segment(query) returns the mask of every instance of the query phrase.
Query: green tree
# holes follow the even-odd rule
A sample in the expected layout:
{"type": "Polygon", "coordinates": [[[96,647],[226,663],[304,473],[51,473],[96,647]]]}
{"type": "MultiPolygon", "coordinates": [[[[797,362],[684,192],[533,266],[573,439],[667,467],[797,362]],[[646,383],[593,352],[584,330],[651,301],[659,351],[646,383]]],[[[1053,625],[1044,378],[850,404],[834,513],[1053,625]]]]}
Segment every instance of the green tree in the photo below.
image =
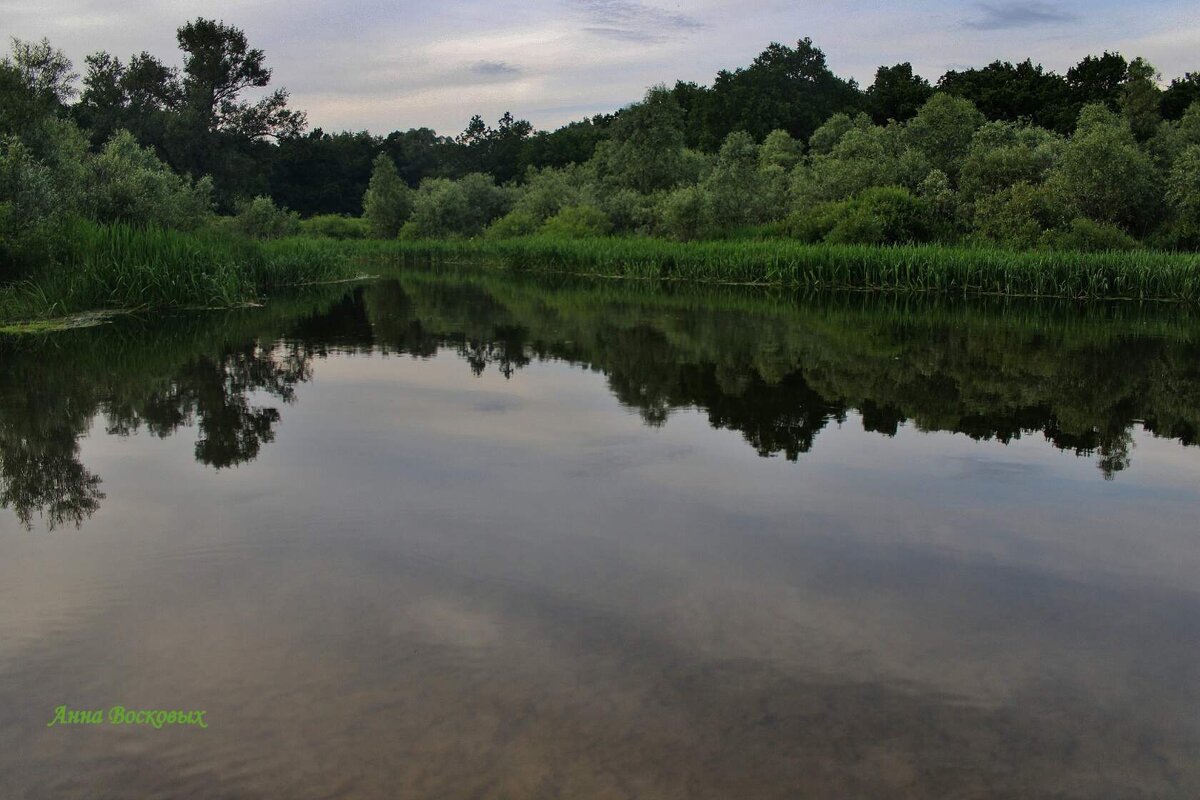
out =
{"type": "Polygon", "coordinates": [[[878,67],[873,84],[866,91],[873,119],[880,124],[885,124],[890,120],[904,122],[912,118],[935,92],[929,82],[922,77],[915,74],[911,63],[904,63],[889,67],[878,67]]]}
{"type": "Polygon", "coordinates": [[[107,142],[100,153],[91,162],[94,188],[89,199],[89,216],[101,222],[120,222],[140,225],[144,224],[181,229],[191,229],[202,223],[211,210],[212,181],[205,177],[196,183],[175,173],[149,150],[141,147],[131,133],[121,130],[107,142]]]}
{"type": "Polygon", "coordinates": [[[1120,105],[1123,113],[1134,135],[1138,141],[1144,142],[1154,135],[1162,119],[1161,111],[1162,93],[1157,82],[1160,76],[1152,64],[1138,57],[1128,66],[1128,78],[1121,88],[1120,105]]]}
{"type": "Polygon", "coordinates": [[[708,151],[716,150],[730,132],[743,128],[759,142],[772,130],[783,129],[796,139],[806,141],[831,114],[840,111],[855,111],[866,107],[865,99],[856,85],[833,74],[828,66],[825,54],[806,37],[791,47],[773,41],[747,68],[719,72],[711,89],[701,94],[702,101],[703,133],[698,144],[708,151]]]}
{"type": "Polygon", "coordinates": [[[1184,150],[1175,163],[1168,178],[1166,197],[1174,213],[1188,224],[1200,226],[1200,144],[1194,144],[1184,150]]]}
{"type": "Polygon", "coordinates": [[[607,172],[621,186],[646,194],[663,189],[669,189],[678,183],[683,167],[684,140],[682,111],[674,97],[665,87],[658,86],[649,90],[644,100],[620,111],[612,125],[609,146],[601,150],[607,172]]]}
{"type": "Polygon", "coordinates": [[[981,127],[975,134],[961,170],[959,188],[964,200],[969,203],[1019,182],[1040,185],[1061,156],[1066,141],[1043,128],[1004,122],[990,122],[981,127]]]}
{"type": "Polygon", "coordinates": [[[976,131],[984,124],[986,118],[976,108],[971,101],[940,92],[928,101],[906,127],[907,139],[911,145],[924,155],[932,166],[943,171],[952,181],[956,181],[964,158],[969,150],[976,131]]]}
{"type": "Polygon", "coordinates": [[[939,82],[939,90],[969,100],[989,120],[999,120],[1015,122],[1023,120],[1060,132],[1068,132],[1074,121],[1075,110],[1070,101],[1070,89],[1068,80],[1028,60],[1017,64],[997,61],[983,68],[947,72],[939,82]]]}
{"type": "Polygon", "coordinates": [[[1160,201],[1159,188],[1161,180],[1149,155],[1140,149],[1127,123],[1102,105],[1088,105],[1081,112],[1076,132],[1063,151],[1062,157],[1049,177],[1049,183],[1064,203],[1078,210],[1080,215],[1099,222],[1117,225],[1131,232],[1144,234],[1153,223],[1160,201]]]}
{"type": "Polygon", "coordinates": [[[1179,120],[1188,108],[1200,100],[1200,72],[1189,72],[1182,77],[1173,80],[1162,96],[1161,112],[1163,117],[1168,120],[1179,120]]]}
{"type": "Polygon", "coordinates": [[[1106,52],[1101,56],[1088,56],[1067,72],[1067,80],[1073,100],[1079,109],[1088,104],[1103,104],[1115,111],[1118,107],[1121,88],[1128,78],[1129,66],[1128,61],[1118,53],[1106,52]]]}
{"type": "Polygon", "coordinates": [[[741,131],[730,134],[722,145],[715,168],[702,184],[705,193],[711,220],[721,227],[734,227],[763,221],[767,213],[762,175],[759,168],[759,149],[750,134],[741,131]]]}
{"type": "Polygon", "coordinates": [[[375,160],[369,184],[363,199],[364,216],[369,224],[372,235],[378,238],[394,239],[410,216],[413,208],[413,192],[400,177],[395,165],[390,156],[381,152],[375,160]]]}
{"type": "Polygon", "coordinates": [[[216,21],[199,18],[177,29],[177,40],[184,57],[179,89],[182,97],[179,113],[173,117],[169,148],[172,166],[195,175],[212,175],[224,206],[228,206],[230,198],[266,189],[264,140],[297,136],[306,125],[304,113],[287,108],[288,92],[279,88],[257,99],[247,99],[247,93],[265,91],[273,74],[265,64],[264,51],[250,46],[243,30],[216,21]]]}

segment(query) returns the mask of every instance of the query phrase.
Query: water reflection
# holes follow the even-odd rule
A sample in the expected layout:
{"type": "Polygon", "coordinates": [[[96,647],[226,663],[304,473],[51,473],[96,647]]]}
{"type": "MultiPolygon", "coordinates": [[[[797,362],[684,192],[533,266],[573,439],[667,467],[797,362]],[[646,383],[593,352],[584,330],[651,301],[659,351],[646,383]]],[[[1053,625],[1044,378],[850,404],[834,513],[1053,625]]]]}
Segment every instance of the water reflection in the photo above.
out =
{"type": "Polygon", "coordinates": [[[650,291],[644,286],[602,286],[563,279],[551,282],[483,274],[412,272],[365,286],[331,289],[274,303],[267,309],[122,322],[38,339],[0,338],[0,502],[28,527],[39,514],[49,527],[83,523],[105,499],[101,479],[80,461],[78,442],[100,415],[108,433],[125,436],[143,428],[159,438],[195,428],[195,459],[218,470],[252,461],[274,438],[282,407],[296,400],[298,385],[313,378],[313,361],[335,352],[402,354],[425,359],[450,348],[477,377],[490,367],[509,379],[534,361],[560,360],[602,371],[613,394],[651,426],[662,426],[677,408],[701,408],[713,427],[738,431],[759,454],[796,460],[813,448],[821,432],[857,412],[866,430],[893,437],[903,425],[1007,443],[1037,433],[1055,447],[1093,458],[1108,480],[1132,466],[1132,432],[1138,427],[1188,446],[1196,443],[1200,419],[1200,344],[1186,316],[1133,308],[999,307],[851,296],[800,299],[732,291],[650,291]]]}
{"type": "Polygon", "coordinates": [[[122,320],[99,329],[1,343],[0,415],[5,503],[0,524],[0,795],[17,797],[574,798],[1196,797],[1200,784],[1200,571],[1196,337],[1186,312],[946,303],[846,296],[809,299],[742,292],[414,271],[366,286],[337,287],[234,313],[122,320]],[[45,727],[57,707],[206,708],[212,726],[205,731],[45,727]],[[87,535],[27,535],[30,528],[83,523],[87,535]]]}

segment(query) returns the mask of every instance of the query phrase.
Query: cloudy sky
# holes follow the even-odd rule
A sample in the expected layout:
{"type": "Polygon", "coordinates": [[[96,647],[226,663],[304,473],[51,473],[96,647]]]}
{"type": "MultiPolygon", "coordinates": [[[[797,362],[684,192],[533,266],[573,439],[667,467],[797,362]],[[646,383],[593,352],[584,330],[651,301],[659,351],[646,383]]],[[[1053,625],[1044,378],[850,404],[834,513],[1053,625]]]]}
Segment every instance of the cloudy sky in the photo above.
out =
{"type": "Polygon", "coordinates": [[[174,30],[181,22],[202,14],[242,27],[275,70],[276,83],[291,90],[295,106],[307,110],[311,124],[328,130],[364,128],[378,133],[426,125],[449,135],[461,130],[474,112],[492,121],[508,109],[544,128],[593,113],[613,110],[640,97],[648,85],[682,79],[708,83],[717,69],[745,65],[772,39],[790,43],[809,35],[826,53],[833,70],[868,85],[877,66],[910,60],[931,81],[950,68],[1029,57],[1062,71],[1087,53],[1112,49],[1149,58],[1168,78],[1200,69],[1200,14],[1193,0],[1091,1],[1013,0],[955,3],[932,0],[828,2],[824,0],[757,0],[678,2],[671,0],[348,0],[336,3],[305,0],[0,0],[0,34],[26,39],[48,37],[80,64],[87,53],[101,48],[125,57],[145,49],[176,64],[174,30]]]}

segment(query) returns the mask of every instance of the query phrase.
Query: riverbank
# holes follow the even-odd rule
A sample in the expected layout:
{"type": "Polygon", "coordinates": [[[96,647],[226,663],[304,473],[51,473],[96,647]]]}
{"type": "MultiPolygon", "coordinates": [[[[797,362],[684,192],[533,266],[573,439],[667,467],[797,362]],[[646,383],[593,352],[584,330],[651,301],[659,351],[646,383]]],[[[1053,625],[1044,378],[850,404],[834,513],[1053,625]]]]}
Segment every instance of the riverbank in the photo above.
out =
{"type": "Polygon", "coordinates": [[[521,269],[589,274],[623,278],[768,285],[793,287],[1075,299],[1129,299],[1200,303],[1200,255],[1151,251],[1090,253],[1043,251],[1016,252],[993,249],[928,245],[888,247],[799,243],[784,239],[682,243],[646,238],[557,239],[528,237],[513,239],[432,240],[395,243],[395,251],[403,260],[426,260],[439,263],[474,260],[521,269]]]}
{"type": "Polygon", "coordinates": [[[173,308],[229,308],[256,302],[269,292],[286,287],[348,279],[362,272],[354,250],[332,239],[296,238],[264,241],[207,231],[193,233],[81,222],[73,225],[51,263],[33,271],[22,279],[0,289],[0,323],[53,320],[85,312],[145,310],[173,308]]]}
{"type": "Polygon", "coordinates": [[[211,230],[193,233],[80,223],[66,235],[53,263],[0,290],[0,324],[12,332],[14,323],[37,322],[23,329],[41,329],[47,321],[90,312],[193,308],[228,308],[257,302],[285,287],[352,279],[394,263],[435,265],[460,263],[528,271],[705,284],[735,284],[807,289],[1084,300],[1134,300],[1200,304],[1200,255],[1149,251],[1093,253],[1063,252],[1014,252],[983,248],[928,246],[883,247],[800,243],[786,239],[734,240],[681,243],[649,238],[608,237],[585,239],[530,237],[499,240],[343,241],[309,236],[261,241],[211,230]]]}

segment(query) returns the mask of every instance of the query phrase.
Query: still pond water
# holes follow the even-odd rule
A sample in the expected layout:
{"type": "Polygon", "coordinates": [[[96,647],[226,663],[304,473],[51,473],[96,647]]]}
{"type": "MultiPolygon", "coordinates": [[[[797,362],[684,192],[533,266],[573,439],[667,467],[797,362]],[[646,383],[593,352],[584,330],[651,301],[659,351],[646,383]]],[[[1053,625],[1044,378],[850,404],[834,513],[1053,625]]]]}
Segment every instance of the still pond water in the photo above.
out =
{"type": "Polygon", "coordinates": [[[1200,794],[1200,323],[1183,312],[955,303],[847,296],[809,298],[462,273],[407,272],[368,284],[330,287],[241,311],[126,320],[42,338],[0,339],[0,792],[6,798],[1189,798],[1200,794]],[[58,708],[204,709],[208,729],[48,725],[58,708]]]}

